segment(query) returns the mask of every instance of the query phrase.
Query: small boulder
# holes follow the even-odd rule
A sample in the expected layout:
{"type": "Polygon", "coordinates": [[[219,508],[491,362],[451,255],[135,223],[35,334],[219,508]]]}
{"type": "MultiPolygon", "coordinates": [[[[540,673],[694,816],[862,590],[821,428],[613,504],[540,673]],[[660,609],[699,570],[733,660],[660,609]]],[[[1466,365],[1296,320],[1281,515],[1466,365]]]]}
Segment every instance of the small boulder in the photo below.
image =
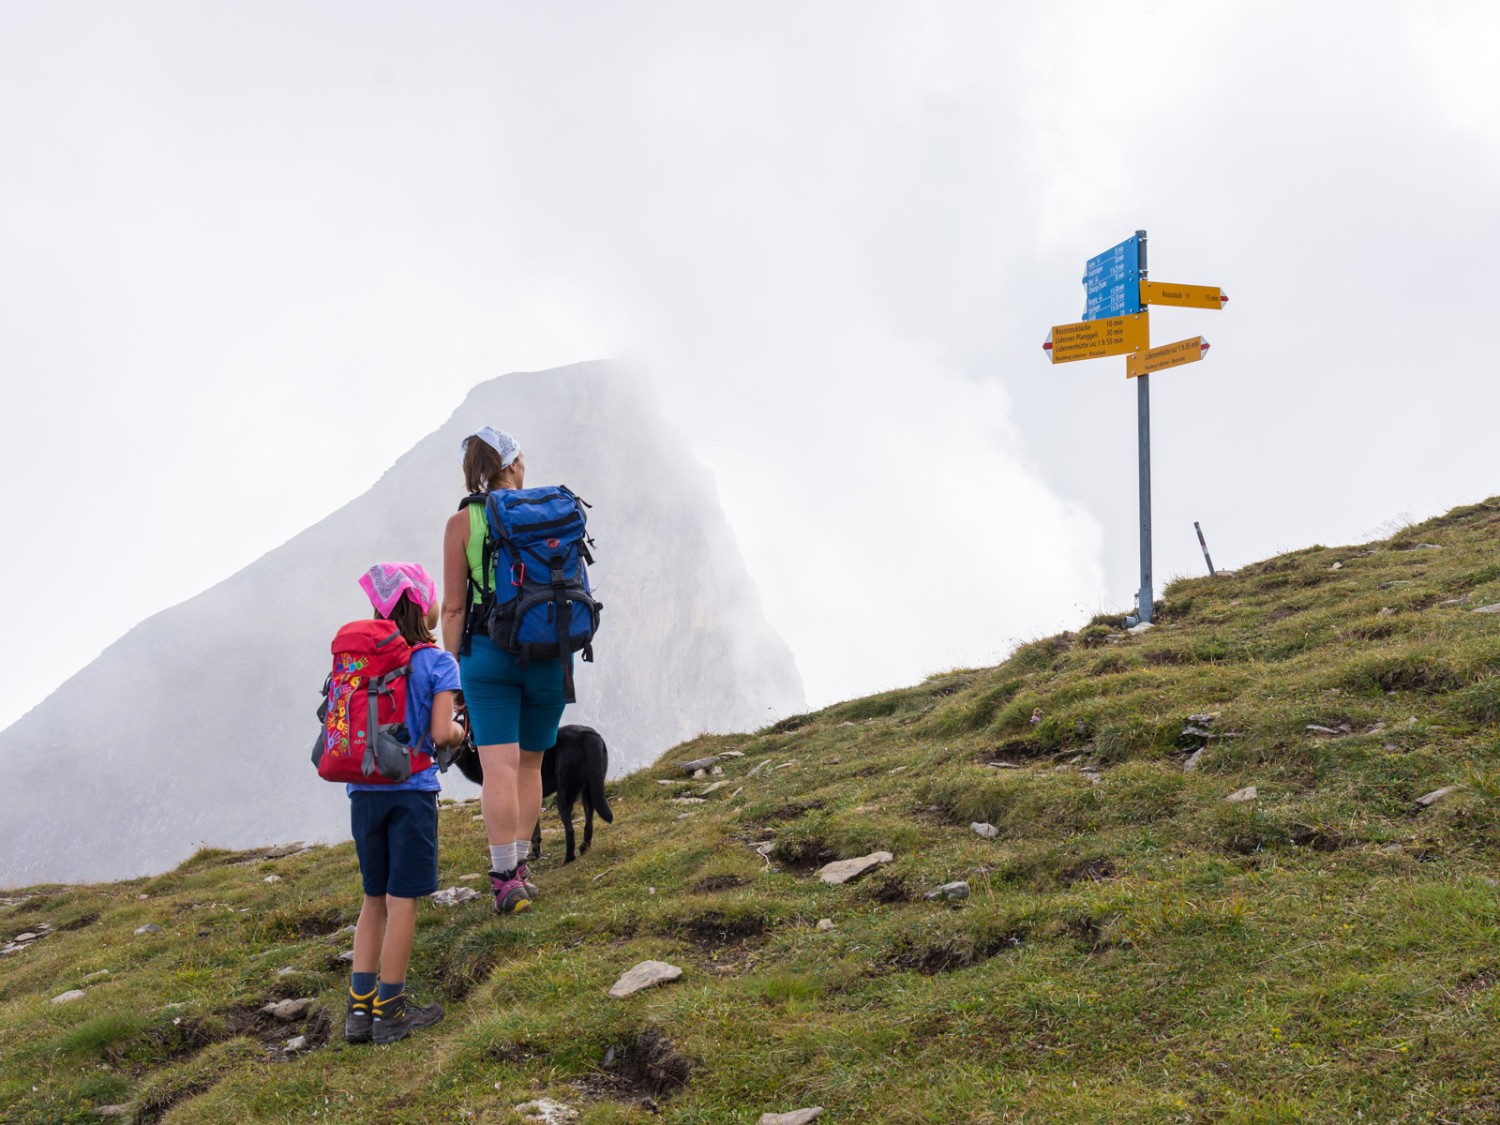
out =
{"type": "Polygon", "coordinates": [[[852,881],[878,866],[891,862],[894,858],[892,853],[885,851],[878,851],[868,855],[845,860],[836,861],[826,865],[817,871],[818,877],[824,882],[831,885],[839,885],[852,881]]]}
{"type": "Polygon", "coordinates": [[[807,1125],[823,1113],[825,1109],[821,1106],[800,1109],[784,1113],[764,1113],[758,1120],[757,1125],[807,1125]]]}
{"type": "Polygon", "coordinates": [[[993,839],[997,837],[999,833],[998,828],[992,824],[985,822],[971,822],[970,827],[975,834],[987,839],[993,839]]]}
{"type": "Polygon", "coordinates": [[[303,998],[299,999],[285,999],[280,1001],[268,1003],[262,1006],[261,1011],[285,1022],[289,1022],[303,1018],[314,1006],[316,1002],[314,998],[303,998]]]}
{"type": "Polygon", "coordinates": [[[130,1114],[131,1108],[129,1103],[96,1106],[92,1111],[95,1116],[107,1118],[124,1117],[130,1114]]]}
{"type": "Polygon", "coordinates": [[[1226,796],[1224,800],[1230,803],[1241,803],[1256,800],[1258,796],[1257,786],[1251,785],[1237,790],[1226,796]]]}
{"type": "Polygon", "coordinates": [[[1493,603],[1470,611],[1476,614],[1495,614],[1500,613],[1500,603],[1493,603]]]}
{"type": "Polygon", "coordinates": [[[284,1053],[289,1054],[294,1054],[308,1049],[308,1038],[304,1035],[299,1035],[288,1040],[283,1049],[284,1053]]]}
{"type": "Polygon", "coordinates": [[[825,932],[834,930],[835,925],[831,918],[823,918],[818,921],[816,925],[817,930],[825,932]]]}
{"type": "Polygon", "coordinates": [[[1204,748],[1199,748],[1184,761],[1182,768],[1184,773],[1195,772],[1199,767],[1204,752],[1204,748]]]}
{"type": "Polygon", "coordinates": [[[84,998],[86,994],[82,989],[73,989],[65,992],[51,999],[51,1003],[56,1004],[61,1004],[70,1003],[84,998]]]}
{"type": "Polygon", "coordinates": [[[148,923],[136,929],[133,933],[137,936],[159,933],[163,931],[163,927],[154,923],[148,923]]]}
{"type": "Polygon", "coordinates": [[[696,774],[697,771],[702,770],[706,771],[719,763],[721,756],[710,756],[686,762],[678,763],[678,768],[690,775],[696,774]]]}
{"type": "Polygon", "coordinates": [[[645,989],[676,980],[682,976],[682,969],[665,962],[649,960],[638,964],[623,974],[609,990],[609,996],[617,999],[627,997],[645,989]]]}
{"type": "Polygon", "coordinates": [[[924,898],[928,900],[945,900],[949,901],[967,899],[970,895],[970,887],[968,883],[962,880],[950,882],[925,893],[924,898]]]}
{"type": "Polygon", "coordinates": [[[1445,786],[1421,796],[1416,800],[1416,804],[1423,808],[1427,808],[1460,788],[1459,786],[1445,786]]]}
{"type": "Polygon", "coordinates": [[[571,1107],[548,1098],[544,1098],[514,1106],[516,1111],[525,1121],[541,1125],[570,1125],[580,1120],[579,1112],[571,1107]]]}

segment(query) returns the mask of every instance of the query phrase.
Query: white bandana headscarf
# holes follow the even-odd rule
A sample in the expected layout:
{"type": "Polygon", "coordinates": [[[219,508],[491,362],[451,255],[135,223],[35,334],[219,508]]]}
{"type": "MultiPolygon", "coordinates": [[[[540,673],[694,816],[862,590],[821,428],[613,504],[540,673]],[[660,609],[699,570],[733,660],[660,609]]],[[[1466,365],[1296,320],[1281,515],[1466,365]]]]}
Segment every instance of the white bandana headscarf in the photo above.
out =
{"type": "Polygon", "coordinates": [[[509,434],[493,427],[486,426],[478,430],[473,434],[463,439],[461,446],[461,454],[466,452],[470,442],[477,437],[493,448],[500,455],[502,468],[510,466],[521,452],[519,444],[516,439],[509,434]]]}

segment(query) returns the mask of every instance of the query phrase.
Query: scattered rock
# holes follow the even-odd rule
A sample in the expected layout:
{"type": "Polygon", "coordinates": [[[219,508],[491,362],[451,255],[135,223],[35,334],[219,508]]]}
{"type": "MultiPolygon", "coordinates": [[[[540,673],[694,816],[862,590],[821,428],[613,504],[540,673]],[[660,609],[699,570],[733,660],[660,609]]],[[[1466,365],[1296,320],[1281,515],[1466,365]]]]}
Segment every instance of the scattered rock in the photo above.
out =
{"type": "Polygon", "coordinates": [[[523,1120],[541,1125],[570,1125],[581,1120],[578,1111],[562,1103],[544,1098],[515,1106],[516,1112],[522,1115],[523,1120]]]}
{"type": "Polygon", "coordinates": [[[263,881],[269,884],[275,883],[281,881],[282,877],[276,874],[272,874],[265,877],[263,881]]]}
{"type": "Polygon", "coordinates": [[[94,1115],[100,1117],[125,1117],[131,1112],[131,1107],[128,1103],[120,1104],[106,1105],[95,1107],[93,1111],[94,1115]]]}
{"type": "Polygon", "coordinates": [[[851,728],[857,727],[857,724],[852,721],[843,721],[837,725],[842,728],[846,727],[851,728]]]}
{"type": "Polygon", "coordinates": [[[705,797],[723,788],[727,787],[733,783],[726,780],[720,780],[713,783],[700,792],[699,797],[705,797]]]}
{"type": "Polygon", "coordinates": [[[1224,798],[1225,802],[1236,803],[1240,803],[1258,799],[1258,792],[1256,786],[1252,785],[1236,790],[1224,798]]]}
{"type": "Polygon", "coordinates": [[[613,998],[624,998],[648,988],[679,979],[682,975],[682,969],[665,962],[649,960],[638,964],[623,974],[609,990],[609,995],[613,998]]]}
{"type": "Polygon", "coordinates": [[[469,873],[458,876],[459,882],[464,882],[477,881],[485,877],[479,873],[469,873]]]}
{"type": "Polygon", "coordinates": [[[950,882],[925,893],[924,898],[928,900],[959,900],[968,898],[970,894],[970,886],[965,880],[950,882]]]}
{"type": "Polygon", "coordinates": [[[1471,595],[1465,595],[1444,600],[1438,603],[1439,607],[1447,608],[1461,605],[1471,600],[1471,595]]]}
{"type": "Polygon", "coordinates": [[[1154,628],[1154,623],[1143,621],[1127,630],[1128,633],[1137,635],[1142,634],[1154,628]]]}
{"type": "Polygon", "coordinates": [[[712,767],[709,772],[711,776],[724,776],[724,771],[722,767],[717,765],[712,767]]]}
{"type": "Polygon", "coordinates": [[[1377,612],[1377,616],[1382,617],[1391,617],[1395,615],[1395,610],[1391,607],[1383,607],[1377,612]]]}
{"type": "Polygon", "coordinates": [[[1204,748],[1199,748],[1184,761],[1182,768],[1184,773],[1189,773],[1197,770],[1204,752],[1204,748]]]}
{"type": "Polygon", "coordinates": [[[888,774],[892,775],[905,772],[908,767],[905,765],[899,765],[889,770],[888,769],[888,774]]]}
{"type": "Polygon", "coordinates": [[[695,775],[697,771],[702,770],[706,771],[720,762],[722,757],[716,755],[677,764],[678,768],[690,775],[695,775]]]}
{"type": "Polygon", "coordinates": [[[819,920],[816,926],[817,930],[826,932],[832,930],[836,927],[831,918],[824,918],[819,920]]]}
{"type": "Polygon", "coordinates": [[[94,981],[106,979],[112,975],[110,970],[104,969],[88,974],[82,978],[81,983],[87,984],[94,981]]]}
{"type": "Polygon", "coordinates": [[[136,929],[133,933],[138,936],[142,935],[159,933],[163,931],[163,927],[154,923],[148,923],[136,929]]]}
{"type": "Polygon", "coordinates": [[[304,1035],[299,1035],[288,1040],[283,1049],[284,1053],[289,1054],[294,1054],[306,1050],[308,1046],[308,1038],[304,1035]]]}
{"type": "Polygon", "coordinates": [[[709,775],[707,769],[697,769],[691,775],[694,780],[701,780],[706,779],[709,775]]]}
{"type": "Polygon", "coordinates": [[[1493,614],[1500,613],[1500,602],[1473,609],[1471,612],[1477,614],[1493,614]]]}
{"type": "Polygon", "coordinates": [[[1212,725],[1215,720],[1219,718],[1221,713],[1215,712],[1213,713],[1199,713],[1188,716],[1187,722],[1191,725],[1195,725],[1205,727],[1212,725]]]}
{"type": "Polygon", "coordinates": [[[432,895],[432,900],[435,905],[447,907],[452,907],[480,897],[479,892],[471,887],[464,887],[454,886],[436,893],[432,895]]]}
{"type": "Polygon", "coordinates": [[[1305,730],[1312,733],[1334,736],[1349,732],[1342,728],[1334,728],[1319,724],[1313,723],[1306,726],[1305,730]]]}
{"type": "Polygon", "coordinates": [[[28,931],[16,935],[12,942],[18,944],[24,944],[32,942],[38,939],[41,935],[37,933],[28,931]]]}
{"type": "Polygon", "coordinates": [[[1079,736],[1087,736],[1087,722],[1081,720],[1075,720],[1074,727],[1075,734],[1079,736]]]}
{"type": "Polygon", "coordinates": [[[1429,550],[1442,549],[1441,545],[1433,544],[1424,542],[1416,544],[1408,549],[1413,550],[1429,550]]]}
{"type": "MultiPolygon", "coordinates": [[[[789,760],[780,764],[775,767],[776,770],[781,770],[798,765],[798,760],[795,759],[789,760]]],[[[901,769],[905,767],[897,767],[901,769]]]]}
{"type": "Polygon", "coordinates": [[[1338,571],[1342,569],[1343,565],[1341,561],[1335,561],[1328,569],[1331,571],[1338,571]]]}
{"type": "Polygon", "coordinates": [[[744,751],[734,750],[726,750],[721,752],[720,756],[724,758],[741,758],[745,756],[744,751]]]}
{"type": "Polygon", "coordinates": [[[1426,808],[1459,789],[1461,786],[1445,786],[1419,797],[1416,802],[1419,807],[1426,808]]]}
{"type": "Polygon", "coordinates": [[[676,787],[690,784],[690,781],[678,779],[658,779],[656,783],[660,786],[667,787],[676,787]]]}
{"type": "Polygon", "coordinates": [[[1023,767],[1017,763],[1001,760],[985,762],[984,765],[991,768],[1009,770],[1021,769],[1023,767]]]}
{"type": "Polygon", "coordinates": [[[705,798],[696,796],[686,796],[670,798],[669,803],[684,805],[693,805],[706,803],[705,798]]]}
{"type": "Polygon", "coordinates": [[[746,775],[747,778],[752,778],[758,775],[769,763],[771,759],[767,758],[756,764],[746,775]]]}
{"type": "Polygon", "coordinates": [[[757,1125],[807,1125],[823,1113],[825,1109],[821,1106],[800,1109],[785,1113],[764,1113],[758,1120],[757,1125]]]}
{"type": "Polygon", "coordinates": [[[310,850],[306,848],[302,841],[296,841],[292,843],[271,848],[264,853],[264,858],[273,859],[287,857],[310,850]]]}
{"type": "Polygon", "coordinates": [[[82,989],[73,989],[65,992],[51,999],[51,1003],[56,1004],[70,1003],[84,998],[86,994],[82,989]]]}
{"type": "Polygon", "coordinates": [[[260,1010],[282,1021],[288,1022],[304,1018],[317,1002],[312,998],[286,999],[265,1004],[260,1010]]]}
{"type": "Polygon", "coordinates": [[[352,964],[354,960],[354,951],[351,949],[338,954],[337,960],[346,963],[352,964]]]}
{"type": "Polygon", "coordinates": [[[894,858],[892,853],[885,851],[878,851],[865,856],[832,862],[819,869],[816,874],[824,882],[831,885],[839,885],[852,881],[876,867],[891,862],[894,858]]]}
{"type": "Polygon", "coordinates": [[[296,974],[297,970],[291,966],[284,966],[277,970],[275,975],[278,977],[283,977],[296,974]]]}
{"type": "Polygon", "coordinates": [[[987,839],[995,839],[998,835],[998,828],[990,823],[984,822],[971,822],[970,827],[975,834],[987,839]]]}

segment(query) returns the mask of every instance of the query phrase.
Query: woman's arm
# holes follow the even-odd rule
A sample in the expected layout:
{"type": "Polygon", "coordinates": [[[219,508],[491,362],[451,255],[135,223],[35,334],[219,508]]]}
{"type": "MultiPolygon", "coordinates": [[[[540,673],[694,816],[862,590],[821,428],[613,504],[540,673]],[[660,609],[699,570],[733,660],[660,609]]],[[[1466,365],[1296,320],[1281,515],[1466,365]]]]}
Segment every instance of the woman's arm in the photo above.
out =
{"type": "Polygon", "coordinates": [[[457,656],[461,644],[469,596],[469,571],[466,553],[469,535],[469,515],[466,507],[450,517],[445,527],[443,546],[443,587],[440,629],[443,648],[457,656]]]}
{"type": "Polygon", "coordinates": [[[443,691],[434,694],[430,723],[430,734],[435,745],[449,747],[459,745],[463,741],[465,732],[464,727],[455,721],[454,714],[455,691],[443,691]]]}

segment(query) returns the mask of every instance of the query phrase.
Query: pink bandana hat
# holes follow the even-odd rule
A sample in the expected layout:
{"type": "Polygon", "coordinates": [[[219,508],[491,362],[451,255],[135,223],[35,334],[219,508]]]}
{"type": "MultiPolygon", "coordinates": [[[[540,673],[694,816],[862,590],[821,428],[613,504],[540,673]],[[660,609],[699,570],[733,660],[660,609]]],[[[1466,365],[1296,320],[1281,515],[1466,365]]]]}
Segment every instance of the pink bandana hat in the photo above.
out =
{"type": "Polygon", "coordinates": [[[387,619],[404,592],[409,591],[412,599],[425,614],[433,603],[436,591],[434,582],[420,564],[408,562],[375,564],[358,581],[376,610],[387,619]]]}

